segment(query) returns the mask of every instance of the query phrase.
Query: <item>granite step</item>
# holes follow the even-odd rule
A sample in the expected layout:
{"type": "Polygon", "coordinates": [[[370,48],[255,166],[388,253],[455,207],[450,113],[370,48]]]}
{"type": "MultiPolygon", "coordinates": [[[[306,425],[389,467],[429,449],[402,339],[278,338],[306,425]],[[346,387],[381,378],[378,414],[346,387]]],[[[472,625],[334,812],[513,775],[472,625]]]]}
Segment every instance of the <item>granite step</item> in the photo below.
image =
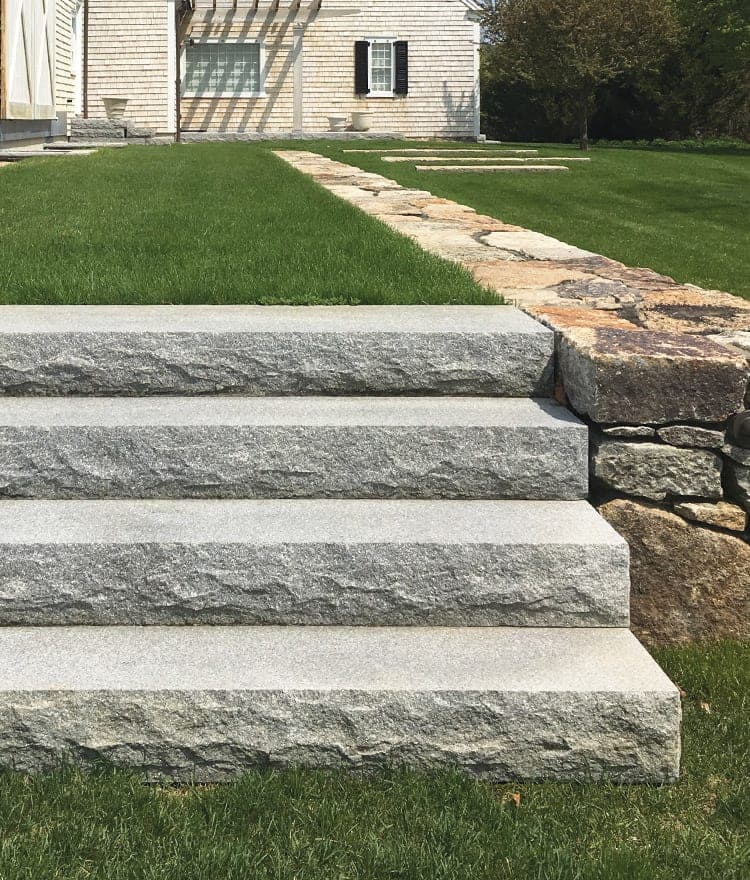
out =
{"type": "Polygon", "coordinates": [[[194,395],[224,393],[263,395],[329,394],[393,394],[551,396],[553,375],[553,332],[510,306],[419,306],[289,307],[187,305],[183,306],[0,306],[0,395],[61,395],[65,394],[140,395],[157,394],[194,395]]]}
{"type": "Polygon", "coordinates": [[[512,779],[564,779],[662,783],[678,777],[680,694],[626,629],[253,627],[59,627],[55,628],[0,628],[0,764],[28,774],[52,769],[63,763],[86,765],[103,761],[181,780],[218,781],[255,767],[299,765],[364,769],[403,764],[418,768],[452,767],[496,781],[512,779]]]}
{"type": "Polygon", "coordinates": [[[3,501],[0,506],[0,625],[307,624],[477,626],[627,626],[629,621],[628,547],[624,540],[585,502],[296,500],[242,501],[3,501]]]}
{"type": "Polygon", "coordinates": [[[0,413],[0,496],[39,498],[380,498],[577,500],[588,492],[587,427],[566,409],[550,401],[478,397],[306,397],[5,398],[0,413]]]}

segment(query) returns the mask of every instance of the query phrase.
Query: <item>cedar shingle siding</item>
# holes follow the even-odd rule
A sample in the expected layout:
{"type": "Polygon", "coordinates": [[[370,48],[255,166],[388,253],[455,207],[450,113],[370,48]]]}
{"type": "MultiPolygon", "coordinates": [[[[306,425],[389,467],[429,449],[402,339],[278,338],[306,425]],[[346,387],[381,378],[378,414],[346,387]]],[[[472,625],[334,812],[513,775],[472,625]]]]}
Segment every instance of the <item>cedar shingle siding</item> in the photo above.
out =
{"type": "Polygon", "coordinates": [[[150,127],[161,133],[168,131],[169,78],[168,73],[169,11],[173,7],[165,0],[89,0],[89,24],[88,105],[90,118],[106,118],[102,97],[118,97],[129,98],[125,117],[138,124],[150,127]]]}
{"type": "MultiPolygon", "coordinates": [[[[415,136],[438,135],[471,136],[474,131],[475,71],[477,28],[462,0],[324,0],[322,12],[316,16],[304,7],[300,13],[283,6],[276,14],[263,4],[255,15],[247,2],[233,12],[231,0],[218,0],[215,13],[210,0],[198,0],[184,36],[196,39],[261,39],[265,52],[265,98],[182,98],[182,129],[290,132],[294,127],[294,73],[293,50],[296,24],[311,16],[304,29],[303,95],[303,128],[310,131],[327,130],[329,115],[365,110],[373,113],[373,128],[415,136]],[[373,36],[408,42],[408,97],[374,98],[355,95],[355,43],[373,36]],[[360,8],[359,14],[325,18],[326,11],[360,8]]],[[[89,116],[105,116],[101,95],[129,97],[127,118],[161,131],[169,131],[168,38],[167,0],[96,0],[90,4],[89,59],[89,116]]]]}

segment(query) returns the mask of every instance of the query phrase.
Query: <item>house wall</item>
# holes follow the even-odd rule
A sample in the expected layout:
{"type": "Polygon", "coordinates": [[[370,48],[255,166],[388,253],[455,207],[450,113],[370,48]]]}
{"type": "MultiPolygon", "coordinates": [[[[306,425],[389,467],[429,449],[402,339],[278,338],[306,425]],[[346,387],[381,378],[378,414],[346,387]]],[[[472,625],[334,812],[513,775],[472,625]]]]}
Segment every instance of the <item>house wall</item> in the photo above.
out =
{"type": "Polygon", "coordinates": [[[73,70],[73,46],[72,19],[78,0],[56,0],[56,45],[55,62],[56,84],[56,108],[59,113],[73,114],[75,108],[75,74],[73,70]]]}
{"type": "Polygon", "coordinates": [[[218,0],[215,13],[210,0],[198,0],[186,34],[194,38],[261,39],[265,47],[266,98],[182,98],[182,129],[288,131],[294,128],[294,59],[295,24],[304,23],[303,76],[303,129],[320,132],[328,128],[327,116],[336,113],[347,115],[362,109],[373,113],[374,128],[414,136],[445,135],[467,137],[475,133],[475,69],[478,33],[465,5],[458,0],[363,0],[359,3],[325,2],[320,13],[283,7],[275,13],[262,6],[257,14],[246,4],[235,12],[225,0],[218,0]],[[378,36],[409,41],[409,96],[398,98],[358,98],[354,92],[354,44],[358,40],[378,36]],[[358,7],[359,14],[325,17],[335,10],[342,12],[358,7]]]}
{"type": "MultiPolygon", "coordinates": [[[[55,108],[59,119],[0,119],[0,143],[7,145],[17,145],[36,142],[65,136],[67,129],[67,118],[74,110],[75,77],[72,62],[72,17],[77,0],[55,0],[54,67],[54,84],[55,108]]],[[[4,47],[0,39],[0,74],[5,75],[2,56],[4,47]]],[[[5,24],[2,20],[5,4],[0,0],[0,34],[5,24]]],[[[6,83],[0,83],[0,88],[4,88],[6,83]]]]}
{"type": "Polygon", "coordinates": [[[88,22],[88,114],[90,118],[106,118],[106,113],[102,98],[107,96],[128,98],[126,117],[138,125],[150,127],[159,132],[169,132],[170,112],[169,108],[170,92],[169,59],[170,25],[174,7],[166,0],[134,0],[126,4],[119,0],[90,0],[88,22]]]}

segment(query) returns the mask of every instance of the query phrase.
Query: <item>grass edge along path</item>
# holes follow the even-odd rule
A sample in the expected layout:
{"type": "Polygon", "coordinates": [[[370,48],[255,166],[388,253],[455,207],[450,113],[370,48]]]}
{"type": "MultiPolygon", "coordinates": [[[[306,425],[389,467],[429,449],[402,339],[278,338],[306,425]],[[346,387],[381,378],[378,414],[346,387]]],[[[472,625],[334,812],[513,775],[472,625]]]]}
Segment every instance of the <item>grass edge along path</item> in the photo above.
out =
{"type": "Polygon", "coordinates": [[[665,787],[557,784],[489,785],[450,773],[430,774],[396,771],[361,777],[342,772],[259,771],[224,786],[188,789],[148,786],[129,773],[110,771],[88,774],[73,770],[31,779],[12,773],[0,774],[0,879],[5,880],[245,880],[501,880],[513,878],[557,880],[744,880],[750,875],[750,644],[728,643],[654,651],[668,674],[684,689],[684,773],[679,783],[665,787]]]}
{"type": "MultiPolygon", "coordinates": [[[[351,153],[356,145],[327,141],[301,143],[295,148],[312,150],[342,162],[389,177],[404,186],[427,190],[510,224],[522,226],[635,267],[645,267],[706,289],[719,289],[750,299],[750,150],[730,150],[709,146],[691,149],[633,146],[592,148],[588,155],[591,163],[571,163],[569,173],[549,176],[438,172],[428,175],[415,170],[414,164],[383,162],[376,153],[351,153]]],[[[455,142],[432,142],[441,150],[481,149],[491,155],[499,149],[538,148],[540,157],[567,155],[576,159],[582,154],[569,144],[509,144],[480,146],[455,142]]],[[[367,149],[396,148],[392,142],[368,142],[367,149]]]]}
{"type": "Polygon", "coordinates": [[[0,177],[0,303],[100,304],[193,303],[330,304],[499,303],[495,295],[477,285],[466,269],[421,250],[415,243],[338,198],[267,151],[241,142],[164,147],[130,147],[64,161],[31,159],[5,169],[0,177]]]}

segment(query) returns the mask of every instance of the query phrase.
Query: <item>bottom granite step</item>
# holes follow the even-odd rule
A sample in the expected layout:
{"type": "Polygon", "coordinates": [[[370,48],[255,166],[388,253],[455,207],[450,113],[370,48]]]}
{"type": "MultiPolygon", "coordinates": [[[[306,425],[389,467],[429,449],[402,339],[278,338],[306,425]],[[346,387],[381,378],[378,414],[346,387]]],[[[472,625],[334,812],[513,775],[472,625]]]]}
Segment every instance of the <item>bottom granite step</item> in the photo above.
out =
{"type": "Polygon", "coordinates": [[[454,766],[490,779],[610,779],[624,782],[673,780],[679,773],[680,707],[678,692],[630,632],[624,629],[263,627],[66,627],[0,629],[0,764],[26,772],[47,770],[64,761],[83,765],[102,760],[180,779],[217,780],[257,765],[368,768],[396,764],[425,768],[454,766]]]}

